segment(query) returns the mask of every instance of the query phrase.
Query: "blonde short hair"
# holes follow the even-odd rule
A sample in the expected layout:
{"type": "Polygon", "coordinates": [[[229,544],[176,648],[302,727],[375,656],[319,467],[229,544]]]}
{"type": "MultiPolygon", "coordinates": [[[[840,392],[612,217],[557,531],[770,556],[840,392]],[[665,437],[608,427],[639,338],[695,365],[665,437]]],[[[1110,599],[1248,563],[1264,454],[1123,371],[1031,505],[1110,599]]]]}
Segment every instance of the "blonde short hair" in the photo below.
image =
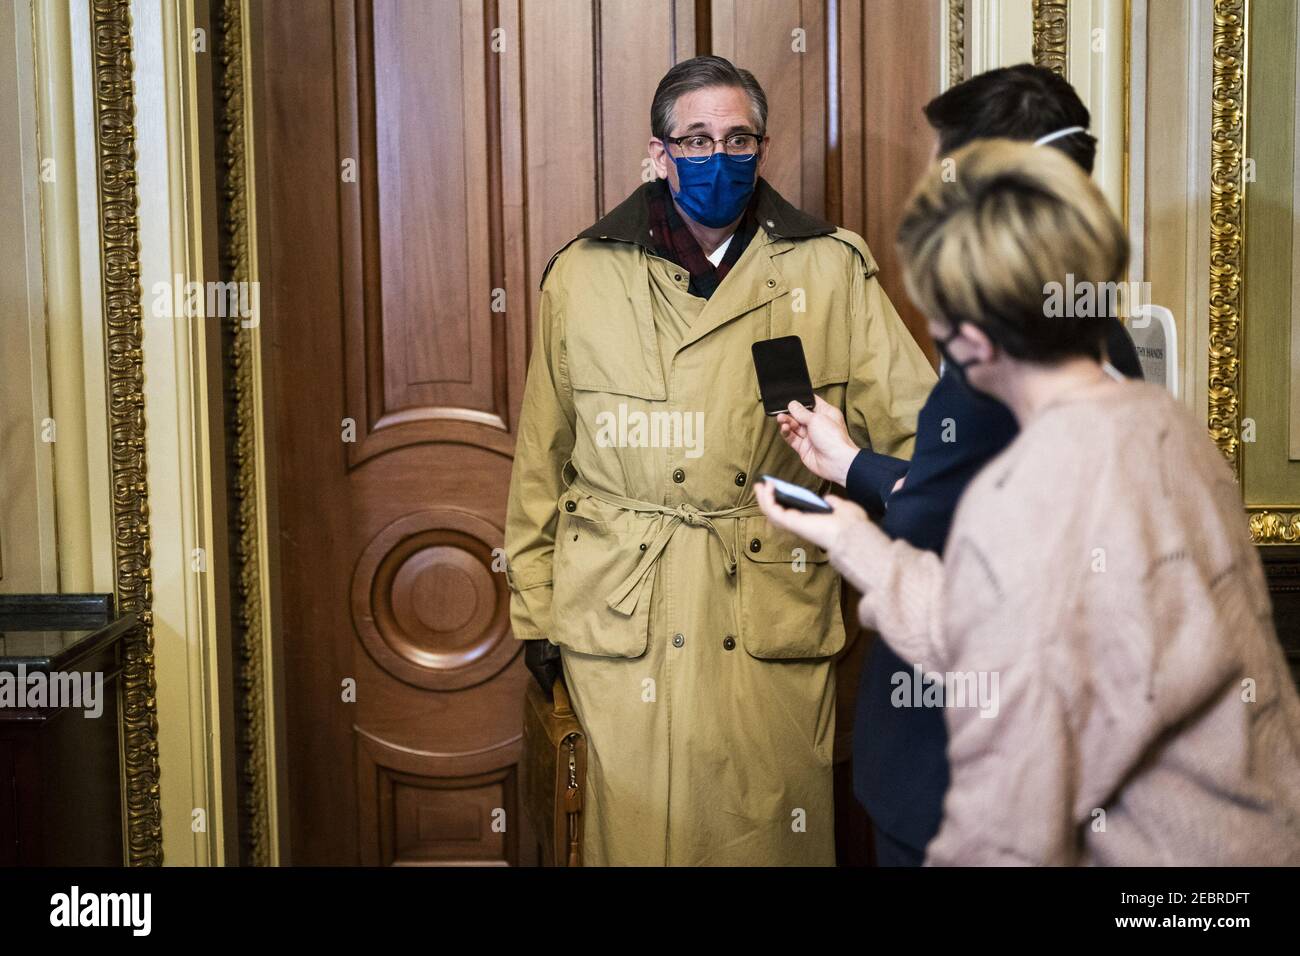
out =
{"type": "MultiPolygon", "coordinates": [[[[1080,354],[1099,358],[1107,308],[1087,317],[1048,307],[1049,288],[1093,282],[1098,290],[1113,289],[1124,273],[1130,248],[1124,231],[1096,184],[1071,160],[1059,151],[999,138],[974,142],[932,165],[915,188],[897,233],[909,295],[929,317],[955,328],[965,321],[977,326],[1014,358],[1047,363],[1080,354]]],[[[1107,297],[1098,293],[1094,301],[1102,304],[1107,297]]]]}

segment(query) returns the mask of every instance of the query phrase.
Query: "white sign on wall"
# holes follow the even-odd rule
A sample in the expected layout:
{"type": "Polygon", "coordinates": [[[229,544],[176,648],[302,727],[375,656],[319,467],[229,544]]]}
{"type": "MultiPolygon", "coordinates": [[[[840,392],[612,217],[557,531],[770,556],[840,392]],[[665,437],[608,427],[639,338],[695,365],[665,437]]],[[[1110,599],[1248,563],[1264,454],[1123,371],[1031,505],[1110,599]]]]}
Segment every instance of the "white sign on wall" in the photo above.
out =
{"type": "Polygon", "coordinates": [[[1179,395],[1178,373],[1180,356],[1177,343],[1177,331],[1172,312],[1166,307],[1149,304],[1138,307],[1126,323],[1134,343],[1143,371],[1143,376],[1146,381],[1163,385],[1176,399],[1179,395]]]}

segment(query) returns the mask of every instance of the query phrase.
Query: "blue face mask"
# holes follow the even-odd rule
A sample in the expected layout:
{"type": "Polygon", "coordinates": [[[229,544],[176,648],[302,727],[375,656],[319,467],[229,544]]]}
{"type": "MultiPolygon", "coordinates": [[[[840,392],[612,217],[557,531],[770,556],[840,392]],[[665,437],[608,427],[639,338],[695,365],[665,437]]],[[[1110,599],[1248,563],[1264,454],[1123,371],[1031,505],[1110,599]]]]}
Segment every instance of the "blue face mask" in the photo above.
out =
{"type": "Polygon", "coordinates": [[[696,222],[711,228],[719,228],[728,225],[740,217],[754,191],[756,184],[757,159],[741,160],[722,152],[716,152],[704,163],[692,163],[684,157],[674,157],[681,189],[672,194],[683,212],[696,222]]]}

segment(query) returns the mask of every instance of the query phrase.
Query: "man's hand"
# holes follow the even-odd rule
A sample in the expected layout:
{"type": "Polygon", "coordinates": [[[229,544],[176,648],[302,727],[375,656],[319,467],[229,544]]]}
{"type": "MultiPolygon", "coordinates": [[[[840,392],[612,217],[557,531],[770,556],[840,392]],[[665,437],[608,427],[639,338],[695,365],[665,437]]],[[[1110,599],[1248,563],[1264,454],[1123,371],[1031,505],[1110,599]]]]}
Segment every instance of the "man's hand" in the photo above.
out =
{"type": "Polygon", "coordinates": [[[527,668],[547,695],[551,695],[554,682],[563,673],[559,647],[544,639],[533,639],[525,642],[525,663],[527,668]]]}
{"type": "Polygon", "coordinates": [[[791,401],[787,412],[778,412],[777,419],[782,436],[796,452],[805,466],[818,477],[829,480],[841,486],[845,485],[849,468],[860,449],[850,439],[843,415],[837,408],[815,395],[815,408],[810,411],[798,402],[791,401]]]}
{"type": "Polygon", "coordinates": [[[834,509],[833,513],[814,513],[785,508],[777,504],[772,486],[764,480],[755,487],[755,494],[762,510],[772,524],[796,534],[825,550],[830,550],[841,530],[850,525],[860,523],[871,524],[864,510],[856,504],[833,495],[826,496],[826,500],[834,509]]]}

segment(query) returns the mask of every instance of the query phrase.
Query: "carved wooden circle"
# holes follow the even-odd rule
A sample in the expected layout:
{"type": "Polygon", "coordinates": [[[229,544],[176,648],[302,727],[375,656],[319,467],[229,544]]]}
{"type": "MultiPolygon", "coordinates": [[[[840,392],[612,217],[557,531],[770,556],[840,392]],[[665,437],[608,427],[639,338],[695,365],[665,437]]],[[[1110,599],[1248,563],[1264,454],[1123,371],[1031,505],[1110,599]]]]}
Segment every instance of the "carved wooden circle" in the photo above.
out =
{"type": "Polygon", "coordinates": [[[386,526],[367,546],[357,564],[352,580],[351,605],[355,628],[369,654],[388,674],[419,687],[438,690],[459,690],[483,682],[502,670],[520,650],[510,637],[509,594],[504,573],[493,572],[493,549],[503,538],[502,531],[473,513],[441,508],[408,515],[386,526]]]}

